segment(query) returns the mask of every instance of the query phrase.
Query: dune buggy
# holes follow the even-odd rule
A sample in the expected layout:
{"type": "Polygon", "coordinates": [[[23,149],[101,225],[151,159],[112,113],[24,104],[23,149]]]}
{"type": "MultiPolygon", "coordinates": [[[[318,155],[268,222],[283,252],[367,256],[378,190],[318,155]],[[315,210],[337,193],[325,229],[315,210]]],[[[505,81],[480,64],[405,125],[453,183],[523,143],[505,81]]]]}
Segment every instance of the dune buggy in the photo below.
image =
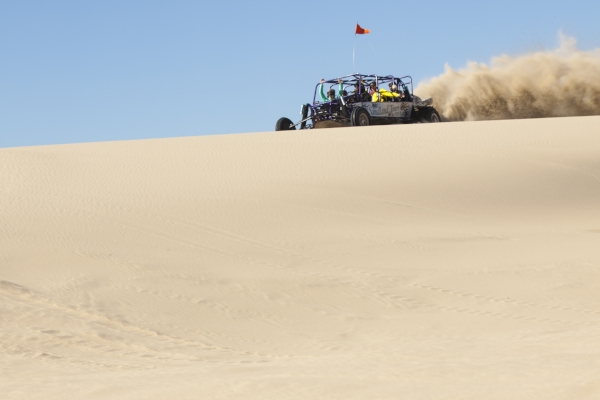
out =
{"type": "Polygon", "coordinates": [[[440,116],[433,106],[433,99],[423,100],[413,94],[412,78],[408,76],[401,77],[353,74],[344,77],[325,81],[316,85],[312,104],[304,104],[301,109],[302,119],[295,123],[286,117],[278,119],[275,131],[303,129],[379,125],[422,122],[441,122],[440,116]],[[336,93],[326,99],[321,95],[325,91],[332,91],[336,93]]]}

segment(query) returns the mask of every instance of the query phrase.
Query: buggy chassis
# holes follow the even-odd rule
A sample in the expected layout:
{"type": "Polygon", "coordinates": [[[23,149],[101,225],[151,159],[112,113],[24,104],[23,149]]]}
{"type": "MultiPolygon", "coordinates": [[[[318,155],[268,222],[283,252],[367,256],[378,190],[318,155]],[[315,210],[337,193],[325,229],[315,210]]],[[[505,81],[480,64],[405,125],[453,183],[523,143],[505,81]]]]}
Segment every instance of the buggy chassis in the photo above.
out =
{"type": "MultiPolygon", "coordinates": [[[[321,83],[317,84],[314,91],[312,104],[303,104],[301,110],[302,119],[295,123],[287,118],[280,118],[276,125],[276,131],[285,130],[357,126],[379,125],[424,122],[441,122],[440,116],[432,105],[432,99],[422,100],[413,94],[412,78],[408,76],[398,78],[391,75],[384,76],[372,75],[352,74],[340,78],[344,93],[329,101],[319,101],[317,96],[321,83]],[[373,101],[367,89],[372,82],[376,84],[379,99],[384,100],[381,92],[378,86],[396,84],[399,91],[398,95],[390,101],[373,101]]],[[[325,90],[334,89],[337,93],[340,83],[339,79],[331,79],[323,83],[325,90]]]]}

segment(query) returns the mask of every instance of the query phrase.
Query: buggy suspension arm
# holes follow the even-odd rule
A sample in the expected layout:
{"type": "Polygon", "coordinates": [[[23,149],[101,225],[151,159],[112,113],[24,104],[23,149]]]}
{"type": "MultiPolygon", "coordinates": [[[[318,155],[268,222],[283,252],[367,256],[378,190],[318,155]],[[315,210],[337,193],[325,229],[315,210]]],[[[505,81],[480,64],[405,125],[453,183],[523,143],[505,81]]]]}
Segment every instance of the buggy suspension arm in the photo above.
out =
{"type": "Polygon", "coordinates": [[[294,125],[289,125],[292,126],[296,126],[302,123],[312,119],[311,115],[310,117],[309,115],[308,117],[298,122],[293,124],[294,125]]]}

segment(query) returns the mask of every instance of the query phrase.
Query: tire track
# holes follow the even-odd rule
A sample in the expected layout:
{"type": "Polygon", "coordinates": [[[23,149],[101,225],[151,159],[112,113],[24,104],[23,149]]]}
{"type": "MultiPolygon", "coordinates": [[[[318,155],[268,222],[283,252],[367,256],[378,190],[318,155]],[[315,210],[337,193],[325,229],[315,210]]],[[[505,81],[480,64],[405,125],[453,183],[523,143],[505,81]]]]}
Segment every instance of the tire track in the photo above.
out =
{"type": "MultiPolygon", "coordinates": [[[[152,329],[140,327],[102,314],[77,307],[70,307],[61,305],[36,292],[12,282],[0,281],[0,297],[4,298],[3,302],[12,301],[39,310],[56,312],[63,316],[67,316],[90,323],[96,323],[117,333],[116,337],[123,333],[147,339],[151,343],[162,342],[161,349],[165,348],[164,343],[168,343],[176,348],[177,346],[190,347],[215,354],[233,354],[246,357],[250,356],[271,359],[291,359],[297,357],[290,355],[276,355],[265,353],[248,351],[224,346],[216,346],[194,340],[186,339],[165,334],[152,329]]],[[[135,346],[141,346],[144,352],[160,355],[165,355],[164,351],[159,351],[138,342],[135,346]]],[[[171,354],[179,358],[183,355],[189,360],[194,361],[198,358],[185,353],[176,352],[171,354]]],[[[120,345],[132,350],[131,345],[120,341],[120,345]]],[[[114,343],[114,339],[108,343],[114,343]]]]}

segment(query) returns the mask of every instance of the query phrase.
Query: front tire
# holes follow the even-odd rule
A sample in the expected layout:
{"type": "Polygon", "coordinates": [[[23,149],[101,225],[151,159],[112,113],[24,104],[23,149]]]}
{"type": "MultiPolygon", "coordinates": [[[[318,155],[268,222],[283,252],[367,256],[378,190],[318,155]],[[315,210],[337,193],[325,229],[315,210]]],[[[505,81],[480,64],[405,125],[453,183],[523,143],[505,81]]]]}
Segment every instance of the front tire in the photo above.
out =
{"type": "Polygon", "coordinates": [[[351,125],[354,126],[369,126],[370,124],[370,116],[367,110],[362,107],[357,107],[352,111],[350,121],[351,119],[351,125]]]}
{"type": "Polygon", "coordinates": [[[283,117],[276,122],[276,125],[275,130],[277,131],[296,130],[296,126],[293,126],[293,122],[290,119],[283,117]]]}

